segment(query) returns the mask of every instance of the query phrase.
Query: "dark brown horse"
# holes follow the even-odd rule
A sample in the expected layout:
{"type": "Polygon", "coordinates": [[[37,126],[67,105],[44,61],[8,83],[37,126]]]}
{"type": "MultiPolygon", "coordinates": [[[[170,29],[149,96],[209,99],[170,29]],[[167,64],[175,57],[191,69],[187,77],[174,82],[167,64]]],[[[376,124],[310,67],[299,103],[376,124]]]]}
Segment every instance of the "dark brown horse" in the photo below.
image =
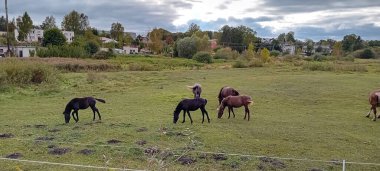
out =
{"type": "MultiPolygon", "coordinates": [[[[369,117],[371,112],[372,110],[374,114],[373,122],[374,121],[376,121],[377,116],[376,115],[377,113],[376,108],[379,107],[380,107],[380,90],[376,90],[376,91],[371,92],[369,96],[369,102],[371,106],[370,110],[366,116],[367,117],[369,117]]],[[[379,118],[380,118],[380,114],[378,117],[379,118]]]]}
{"type": "Polygon", "coordinates": [[[243,96],[238,95],[240,96],[229,96],[223,99],[219,107],[218,108],[218,118],[221,118],[224,112],[224,108],[227,106],[229,110],[229,117],[227,118],[230,118],[230,112],[231,110],[235,118],[235,115],[233,109],[234,108],[238,108],[242,106],[246,107],[245,108],[245,116],[244,118],[245,120],[248,114],[248,122],[250,119],[250,112],[248,106],[249,105],[253,103],[252,99],[250,96],[246,96],[242,95],[243,96]]]}
{"type": "Polygon", "coordinates": [[[226,97],[231,96],[238,96],[239,94],[240,93],[231,87],[225,86],[226,87],[222,87],[219,93],[218,97],[219,101],[219,105],[220,105],[222,100],[226,97]]]}
{"type": "Polygon", "coordinates": [[[85,97],[83,98],[74,98],[68,102],[63,113],[64,114],[65,122],[68,123],[69,123],[70,119],[70,112],[73,117],[73,119],[77,122],[79,121],[78,112],[78,110],[82,109],[86,109],[89,107],[92,109],[93,113],[93,120],[95,120],[95,112],[97,112],[99,119],[100,120],[101,120],[101,116],[98,109],[95,107],[96,101],[96,100],[100,102],[105,103],[105,100],[91,97],[85,97]],[[71,113],[72,109],[74,111],[71,113]],[[75,116],[74,114],[76,114],[76,118],[75,116]]]}
{"type": "Polygon", "coordinates": [[[194,95],[194,98],[200,98],[201,92],[202,94],[202,89],[200,84],[197,83],[192,86],[186,86],[190,89],[191,89],[194,95]]]}
{"type": "Polygon", "coordinates": [[[200,109],[202,112],[202,116],[203,116],[202,120],[202,124],[204,122],[204,118],[205,114],[206,114],[208,121],[209,124],[210,122],[210,120],[207,112],[205,108],[206,104],[207,104],[207,100],[202,98],[198,98],[194,99],[185,99],[180,102],[179,103],[176,108],[173,114],[173,123],[175,123],[178,121],[180,112],[183,110],[183,119],[182,123],[186,122],[185,121],[185,113],[187,113],[191,121],[191,125],[193,122],[189,111],[194,111],[198,109],[200,109]]]}

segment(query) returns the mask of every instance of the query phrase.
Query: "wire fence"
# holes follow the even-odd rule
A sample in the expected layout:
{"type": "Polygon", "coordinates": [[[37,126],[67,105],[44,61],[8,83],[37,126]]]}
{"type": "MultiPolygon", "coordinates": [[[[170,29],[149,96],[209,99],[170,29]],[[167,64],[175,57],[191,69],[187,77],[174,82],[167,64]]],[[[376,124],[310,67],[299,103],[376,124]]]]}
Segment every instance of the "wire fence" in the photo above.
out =
{"type": "MultiPolygon", "coordinates": [[[[380,166],[380,163],[363,162],[340,160],[323,160],[304,158],[280,157],[276,156],[272,156],[249,154],[236,153],[220,152],[206,151],[198,150],[184,149],[182,150],[169,150],[172,152],[178,152],[176,159],[166,164],[161,166],[160,168],[165,168],[172,164],[185,155],[191,153],[206,154],[219,155],[232,156],[249,157],[261,159],[262,158],[266,158],[284,160],[297,161],[306,162],[310,162],[329,163],[342,166],[342,170],[345,171],[347,168],[347,164],[354,165],[359,165],[376,166],[374,167],[380,166]]],[[[122,168],[108,167],[87,165],[67,163],[59,163],[46,161],[30,160],[17,159],[5,158],[1,157],[0,160],[7,161],[12,161],[26,163],[33,163],[51,165],[55,165],[62,166],[83,168],[98,169],[103,169],[124,170],[140,170],[138,169],[122,168]]],[[[30,139],[12,138],[12,139],[20,141],[30,141],[45,142],[61,144],[68,144],[68,143],[76,145],[85,146],[94,146],[103,147],[120,148],[131,149],[133,148],[146,149],[142,147],[132,146],[115,145],[97,144],[93,144],[74,142],[69,142],[51,141],[30,139]]]]}

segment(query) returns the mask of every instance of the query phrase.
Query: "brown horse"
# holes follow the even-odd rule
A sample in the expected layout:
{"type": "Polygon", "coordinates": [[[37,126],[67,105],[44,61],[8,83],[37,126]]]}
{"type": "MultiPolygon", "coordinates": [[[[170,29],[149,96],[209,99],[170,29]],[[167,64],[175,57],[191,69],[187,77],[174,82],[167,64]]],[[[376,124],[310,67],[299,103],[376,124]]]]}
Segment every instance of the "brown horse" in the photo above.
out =
{"type": "Polygon", "coordinates": [[[222,100],[227,97],[230,96],[238,96],[239,94],[239,92],[232,88],[227,86],[223,87],[222,87],[219,93],[218,97],[219,101],[219,105],[220,105],[222,100]]]}
{"type": "Polygon", "coordinates": [[[250,96],[246,96],[242,95],[243,96],[238,95],[240,96],[229,96],[223,99],[219,107],[218,108],[218,118],[221,118],[223,114],[225,106],[226,108],[226,105],[229,109],[229,117],[227,118],[230,118],[230,112],[231,110],[235,118],[235,115],[233,109],[234,108],[238,108],[242,106],[246,107],[245,108],[245,116],[244,118],[245,120],[248,114],[248,122],[250,118],[250,112],[248,106],[249,105],[253,103],[252,99],[250,96]]]}
{"type": "Polygon", "coordinates": [[[64,114],[65,122],[68,123],[69,123],[70,119],[70,112],[72,115],[74,120],[77,122],[79,121],[78,112],[78,110],[82,109],[86,109],[89,107],[92,109],[93,113],[93,120],[95,120],[95,112],[97,112],[99,119],[100,120],[101,120],[101,116],[98,109],[95,107],[96,101],[101,101],[99,102],[105,103],[105,100],[91,97],[85,97],[83,98],[74,98],[68,102],[63,113],[64,114]],[[72,109],[74,111],[71,113],[72,109]],[[74,114],[76,114],[76,118],[75,116],[74,114]]]}
{"type": "Polygon", "coordinates": [[[196,83],[192,86],[186,86],[190,89],[191,89],[194,95],[194,98],[200,98],[201,92],[202,94],[202,89],[200,84],[196,83]]]}
{"type": "MultiPolygon", "coordinates": [[[[374,121],[376,121],[377,116],[375,115],[377,114],[376,107],[380,107],[380,90],[376,90],[376,91],[371,92],[369,96],[369,102],[371,106],[370,110],[366,116],[367,117],[369,117],[371,112],[372,110],[374,114],[373,122],[374,121]]],[[[380,114],[378,117],[379,118],[380,118],[380,114]]]]}

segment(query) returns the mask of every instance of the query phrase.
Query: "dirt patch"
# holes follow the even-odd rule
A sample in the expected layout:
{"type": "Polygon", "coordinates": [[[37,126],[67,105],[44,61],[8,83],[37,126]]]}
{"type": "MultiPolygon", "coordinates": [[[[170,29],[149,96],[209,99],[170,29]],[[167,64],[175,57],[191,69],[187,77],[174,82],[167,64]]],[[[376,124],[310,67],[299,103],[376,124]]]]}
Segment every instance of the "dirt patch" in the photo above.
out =
{"type": "Polygon", "coordinates": [[[222,154],[213,154],[213,159],[217,161],[223,160],[227,160],[228,159],[226,155],[222,154]]]}
{"type": "Polygon", "coordinates": [[[143,127],[136,129],[136,132],[144,132],[148,130],[146,127],[143,127]]]}
{"type": "Polygon", "coordinates": [[[260,160],[261,162],[269,164],[273,167],[277,169],[281,169],[286,168],[286,165],[281,161],[277,159],[266,157],[261,157],[260,160]]]}
{"type": "Polygon", "coordinates": [[[43,128],[47,127],[47,125],[39,124],[33,126],[36,128],[43,128]]]}
{"type": "Polygon", "coordinates": [[[44,136],[43,137],[39,137],[34,140],[38,141],[50,141],[54,139],[54,137],[50,137],[44,136]]]}
{"type": "Polygon", "coordinates": [[[110,139],[112,140],[108,140],[107,143],[110,144],[116,144],[122,142],[122,141],[114,139],[110,139]]]}
{"type": "Polygon", "coordinates": [[[14,137],[14,135],[10,133],[3,133],[5,134],[0,134],[0,139],[4,139],[2,138],[6,139],[4,138],[10,138],[14,137]]]}
{"type": "Polygon", "coordinates": [[[308,171],[324,171],[322,169],[316,168],[312,168],[308,171]]]}
{"type": "Polygon", "coordinates": [[[67,153],[71,151],[70,150],[69,148],[56,148],[58,147],[54,148],[48,151],[50,152],[47,153],[54,155],[62,155],[67,153]]]}
{"type": "Polygon", "coordinates": [[[133,125],[129,123],[112,123],[108,126],[111,127],[130,127],[133,125]]]}
{"type": "Polygon", "coordinates": [[[57,146],[55,145],[48,145],[47,148],[55,148],[57,146]]]}
{"type": "Polygon", "coordinates": [[[147,142],[144,140],[140,140],[135,143],[141,146],[145,145],[147,142]]]}
{"type": "Polygon", "coordinates": [[[145,154],[153,156],[154,155],[159,153],[160,151],[161,150],[157,147],[148,147],[150,148],[146,148],[144,151],[145,154]]]}
{"type": "Polygon", "coordinates": [[[14,154],[10,154],[6,156],[6,158],[17,159],[23,156],[22,155],[21,153],[12,153],[14,154]]]}
{"type": "Polygon", "coordinates": [[[90,155],[94,153],[94,151],[89,149],[82,149],[84,150],[80,150],[78,153],[85,155],[90,155]]]}
{"type": "Polygon", "coordinates": [[[177,160],[183,165],[189,165],[196,162],[196,160],[189,156],[183,156],[177,160]]]}
{"type": "Polygon", "coordinates": [[[48,132],[59,132],[61,130],[59,129],[56,128],[48,130],[48,132]]]}

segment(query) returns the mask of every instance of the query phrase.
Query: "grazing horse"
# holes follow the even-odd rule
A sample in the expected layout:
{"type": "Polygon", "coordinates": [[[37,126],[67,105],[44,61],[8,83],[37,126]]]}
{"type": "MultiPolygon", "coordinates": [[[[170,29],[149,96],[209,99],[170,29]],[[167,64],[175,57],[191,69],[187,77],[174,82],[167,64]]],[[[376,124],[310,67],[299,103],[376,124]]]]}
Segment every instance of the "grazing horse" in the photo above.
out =
{"type": "Polygon", "coordinates": [[[192,86],[186,86],[190,89],[191,89],[194,95],[194,98],[200,98],[201,92],[202,94],[202,89],[200,84],[197,83],[192,86]]]}
{"type": "MultiPolygon", "coordinates": [[[[380,107],[380,90],[376,90],[376,91],[371,92],[369,96],[369,102],[371,106],[370,110],[366,116],[367,117],[369,117],[371,112],[372,110],[374,114],[373,122],[374,121],[376,121],[376,116],[377,118],[376,113],[377,115],[376,107],[380,107]]],[[[377,117],[380,118],[380,115],[377,117]]]]}
{"type": "Polygon", "coordinates": [[[194,111],[198,109],[200,109],[202,112],[202,116],[203,116],[202,120],[202,124],[204,122],[204,118],[205,114],[206,114],[208,121],[209,124],[210,122],[210,120],[207,112],[205,108],[206,104],[207,104],[207,100],[202,98],[198,98],[194,99],[185,99],[180,102],[179,103],[176,108],[174,112],[173,123],[175,123],[178,121],[180,112],[183,110],[183,119],[182,123],[186,122],[185,121],[185,112],[187,113],[191,121],[191,125],[193,122],[189,111],[194,111]]]}
{"type": "Polygon", "coordinates": [[[68,102],[63,113],[64,114],[65,122],[68,123],[69,123],[70,119],[70,112],[76,122],[80,121],[79,120],[78,114],[78,110],[82,109],[86,109],[90,106],[93,112],[93,120],[95,120],[95,112],[97,112],[99,119],[100,120],[101,120],[101,116],[98,109],[95,107],[96,101],[96,100],[100,102],[105,103],[105,100],[91,97],[86,97],[82,98],[74,98],[68,102]],[[74,111],[71,113],[72,109],[74,111]],[[76,118],[75,116],[74,114],[76,114],[76,118]]]}
{"type": "Polygon", "coordinates": [[[225,86],[226,87],[222,87],[219,93],[218,97],[219,101],[219,105],[220,105],[222,100],[227,97],[230,96],[236,96],[240,95],[238,91],[237,91],[231,87],[225,86]]]}
{"type": "Polygon", "coordinates": [[[226,108],[226,105],[229,109],[229,117],[227,118],[230,118],[230,112],[231,110],[235,118],[235,115],[233,109],[234,108],[238,108],[242,106],[246,107],[245,108],[245,116],[244,118],[245,120],[248,114],[248,122],[250,118],[250,112],[248,106],[249,105],[253,103],[253,102],[250,96],[242,96],[238,95],[240,96],[229,96],[223,99],[218,109],[218,118],[221,118],[223,114],[225,106],[226,108]]]}

